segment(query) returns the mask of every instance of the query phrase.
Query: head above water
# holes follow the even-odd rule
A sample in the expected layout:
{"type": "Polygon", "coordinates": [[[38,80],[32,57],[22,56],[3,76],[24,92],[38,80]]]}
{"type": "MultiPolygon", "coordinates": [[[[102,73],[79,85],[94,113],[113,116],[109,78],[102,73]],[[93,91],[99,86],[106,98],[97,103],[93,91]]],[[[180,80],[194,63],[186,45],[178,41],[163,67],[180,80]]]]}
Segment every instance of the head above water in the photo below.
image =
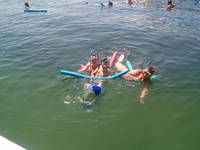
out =
{"type": "Polygon", "coordinates": [[[26,2],[24,3],[25,7],[30,7],[28,2],[26,2]]]}
{"type": "Polygon", "coordinates": [[[110,0],[108,3],[109,8],[110,7],[114,6],[113,5],[113,4],[110,0]]]}
{"type": "Polygon", "coordinates": [[[144,69],[147,71],[152,75],[157,69],[155,66],[150,66],[144,69]]]}
{"type": "Polygon", "coordinates": [[[108,59],[106,58],[104,58],[101,62],[102,69],[103,68],[109,68],[109,63],[110,63],[108,59]]]}
{"type": "Polygon", "coordinates": [[[168,0],[168,5],[172,5],[172,0],[168,0]]]}
{"type": "Polygon", "coordinates": [[[93,63],[98,63],[99,59],[99,57],[97,53],[92,53],[94,54],[91,54],[90,58],[90,62],[93,63]]]}
{"type": "Polygon", "coordinates": [[[154,73],[157,69],[155,66],[150,66],[148,67],[147,67],[143,70],[142,75],[140,78],[140,80],[150,79],[150,78],[154,73]]]}

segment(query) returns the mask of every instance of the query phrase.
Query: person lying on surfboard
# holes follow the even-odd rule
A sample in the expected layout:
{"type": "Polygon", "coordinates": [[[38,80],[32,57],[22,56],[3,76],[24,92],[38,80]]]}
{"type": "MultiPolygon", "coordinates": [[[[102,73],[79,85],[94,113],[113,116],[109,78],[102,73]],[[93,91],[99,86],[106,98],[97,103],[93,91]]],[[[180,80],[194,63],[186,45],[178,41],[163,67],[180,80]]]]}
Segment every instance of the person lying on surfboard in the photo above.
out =
{"type": "MultiPolygon", "coordinates": [[[[151,83],[150,78],[154,73],[157,69],[155,66],[150,66],[143,69],[137,69],[129,71],[129,72],[122,76],[123,78],[127,80],[142,81],[144,85],[144,87],[140,95],[140,103],[143,104],[144,104],[144,98],[148,93],[148,87],[150,83],[151,83]]],[[[125,56],[123,53],[118,59],[116,63],[115,64],[116,69],[120,72],[128,69],[127,68],[125,65],[122,64],[122,63],[125,57],[125,56]]]]}
{"type": "Polygon", "coordinates": [[[25,2],[24,5],[25,5],[25,9],[30,9],[30,6],[28,2],[25,2]]]}
{"type": "Polygon", "coordinates": [[[81,69],[78,70],[78,72],[82,73],[86,72],[84,73],[88,73],[88,75],[92,75],[95,70],[99,67],[99,58],[98,54],[95,53],[91,54],[91,55],[89,59],[89,62],[85,65],[81,64],[80,67],[81,69]]]}

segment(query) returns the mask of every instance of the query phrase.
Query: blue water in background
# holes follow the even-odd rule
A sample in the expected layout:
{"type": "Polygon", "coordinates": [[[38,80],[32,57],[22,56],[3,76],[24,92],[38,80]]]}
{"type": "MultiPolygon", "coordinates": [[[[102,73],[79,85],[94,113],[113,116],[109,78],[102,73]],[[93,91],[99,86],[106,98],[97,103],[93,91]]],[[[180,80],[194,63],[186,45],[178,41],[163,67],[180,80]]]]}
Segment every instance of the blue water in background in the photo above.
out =
{"type": "Polygon", "coordinates": [[[199,107],[200,103],[199,99],[200,49],[200,19],[199,15],[200,5],[195,1],[174,2],[177,6],[171,12],[159,7],[166,5],[166,1],[150,1],[145,8],[140,3],[130,6],[119,1],[111,8],[106,7],[101,9],[96,1],[90,1],[87,5],[84,1],[78,0],[66,1],[40,0],[29,1],[32,9],[47,9],[49,13],[23,13],[23,1],[12,0],[1,0],[0,17],[0,117],[0,134],[30,150],[53,150],[57,149],[84,150],[97,150],[108,149],[119,150],[123,149],[152,150],[158,149],[167,150],[197,150],[200,146],[199,142],[200,132],[199,107]],[[87,62],[91,50],[98,52],[101,57],[110,56],[115,49],[121,51],[125,48],[129,52],[128,58],[135,68],[143,68],[151,60],[158,68],[159,79],[154,81],[146,98],[144,106],[138,103],[139,95],[143,86],[139,83],[132,83],[121,80],[111,80],[105,82],[102,95],[98,98],[93,107],[93,112],[89,113],[84,110],[79,100],[83,93],[83,79],[68,79],[62,80],[66,77],[58,73],[60,69],[75,71],[79,68],[79,64],[87,62]],[[65,100],[71,104],[64,104],[65,100]]]}

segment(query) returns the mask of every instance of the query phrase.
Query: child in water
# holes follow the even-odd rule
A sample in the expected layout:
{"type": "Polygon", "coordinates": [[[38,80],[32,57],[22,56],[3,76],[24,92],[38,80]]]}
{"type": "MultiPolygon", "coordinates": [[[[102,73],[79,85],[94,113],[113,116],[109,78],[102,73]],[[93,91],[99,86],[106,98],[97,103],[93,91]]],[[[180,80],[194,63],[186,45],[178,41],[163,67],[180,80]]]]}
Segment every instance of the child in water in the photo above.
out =
{"type": "MultiPolygon", "coordinates": [[[[151,76],[153,75],[157,68],[154,66],[150,66],[143,69],[137,69],[130,71],[126,74],[122,76],[123,78],[127,80],[142,81],[144,85],[144,87],[140,95],[140,103],[143,104],[144,104],[144,98],[148,93],[148,87],[151,82],[150,79],[151,76]]],[[[124,65],[122,63],[125,57],[125,56],[123,53],[118,59],[115,65],[116,69],[121,72],[122,71],[129,69],[124,65]]]]}
{"type": "MultiPolygon", "coordinates": [[[[107,59],[103,59],[100,66],[93,72],[91,76],[94,77],[108,77],[111,73],[109,64],[109,60],[107,59]]],[[[96,95],[99,95],[100,94],[103,83],[103,80],[98,79],[94,81],[93,79],[91,85],[92,83],[95,87],[96,88],[92,90],[94,91],[96,95]],[[95,90],[97,89],[98,91],[95,90]]]]}
{"type": "MultiPolygon", "coordinates": [[[[93,101],[94,102],[96,98],[96,96],[99,96],[102,90],[103,82],[103,80],[99,80],[99,79],[97,80],[92,80],[88,83],[85,83],[84,86],[85,91],[83,96],[82,101],[84,103],[84,107],[87,111],[91,111],[93,101]]],[[[100,66],[93,72],[92,77],[105,77],[109,76],[111,72],[110,71],[109,63],[108,59],[103,59],[100,66]]]]}
{"type": "MultiPolygon", "coordinates": [[[[106,57],[105,59],[103,59],[100,66],[93,72],[92,76],[95,77],[108,77],[111,73],[110,66],[109,65],[109,61],[106,57]]],[[[102,87],[103,81],[102,81],[98,83],[97,86],[102,87]]]]}
{"type": "Polygon", "coordinates": [[[95,70],[99,67],[99,58],[98,54],[94,53],[93,55],[92,53],[89,59],[89,62],[85,65],[81,65],[81,69],[78,70],[78,72],[83,73],[81,72],[85,72],[89,74],[90,75],[92,75],[95,70]]]}

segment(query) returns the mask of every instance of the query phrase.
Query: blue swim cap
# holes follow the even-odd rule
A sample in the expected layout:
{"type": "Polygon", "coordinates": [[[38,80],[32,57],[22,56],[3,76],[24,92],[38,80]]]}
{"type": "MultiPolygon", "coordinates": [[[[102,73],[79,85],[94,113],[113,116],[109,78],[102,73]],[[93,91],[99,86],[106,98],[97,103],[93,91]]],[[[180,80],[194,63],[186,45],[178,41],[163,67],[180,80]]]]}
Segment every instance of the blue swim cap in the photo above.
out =
{"type": "Polygon", "coordinates": [[[102,88],[100,86],[94,85],[93,84],[92,89],[94,92],[97,97],[101,92],[102,88]]]}

